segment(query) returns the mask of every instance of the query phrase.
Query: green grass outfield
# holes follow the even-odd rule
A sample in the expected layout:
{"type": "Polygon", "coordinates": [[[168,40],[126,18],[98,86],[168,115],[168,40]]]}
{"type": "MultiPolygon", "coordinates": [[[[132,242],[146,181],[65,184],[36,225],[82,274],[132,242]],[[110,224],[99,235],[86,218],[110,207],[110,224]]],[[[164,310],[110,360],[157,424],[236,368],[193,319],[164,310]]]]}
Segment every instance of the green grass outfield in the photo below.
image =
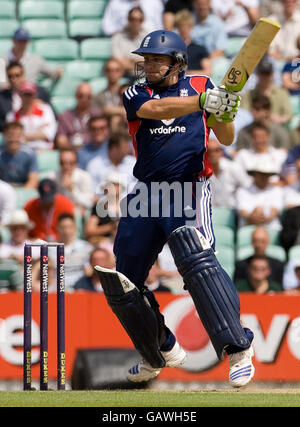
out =
{"type": "Polygon", "coordinates": [[[285,390],[279,389],[277,390],[269,390],[259,391],[247,390],[197,391],[157,391],[153,390],[99,391],[49,391],[45,392],[35,391],[23,392],[25,391],[18,391],[0,392],[0,407],[111,407],[109,408],[118,407],[300,407],[300,389],[293,389],[285,390]]]}

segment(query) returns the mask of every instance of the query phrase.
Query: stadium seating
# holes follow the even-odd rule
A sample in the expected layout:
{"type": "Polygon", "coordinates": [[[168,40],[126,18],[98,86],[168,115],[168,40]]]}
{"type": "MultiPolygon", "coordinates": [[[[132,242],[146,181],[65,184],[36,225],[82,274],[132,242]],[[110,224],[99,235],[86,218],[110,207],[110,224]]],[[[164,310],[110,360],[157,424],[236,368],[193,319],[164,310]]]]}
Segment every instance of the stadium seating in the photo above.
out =
{"type": "Polygon", "coordinates": [[[38,168],[40,173],[43,173],[51,171],[58,171],[60,166],[59,163],[59,150],[53,150],[47,151],[49,150],[45,151],[37,152],[38,168]]]}
{"type": "Polygon", "coordinates": [[[1,261],[0,262],[0,290],[6,289],[12,287],[16,290],[20,285],[22,283],[22,279],[21,272],[17,263],[18,262],[3,260],[1,261]]]}
{"type": "Polygon", "coordinates": [[[296,129],[298,126],[300,122],[300,114],[296,115],[294,115],[289,123],[288,122],[287,128],[290,130],[296,129]]]}
{"type": "Polygon", "coordinates": [[[89,60],[106,60],[111,57],[112,53],[111,48],[111,39],[103,37],[101,38],[96,38],[84,40],[81,42],[80,49],[80,55],[82,59],[89,60]]]}
{"type": "Polygon", "coordinates": [[[227,246],[225,247],[219,246],[221,247],[218,247],[216,255],[218,260],[221,265],[225,270],[230,277],[233,278],[234,271],[235,265],[235,253],[234,249],[227,246]]]}
{"type": "Polygon", "coordinates": [[[99,77],[101,75],[104,63],[99,61],[92,61],[76,60],[68,63],[65,67],[65,76],[74,79],[78,79],[86,81],[99,77]]]}
{"type": "Polygon", "coordinates": [[[101,34],[101,19],[97,18],[95,19],[91,18],[89,19],[76,19],[70,20],[68,24],[68,28],[69,36],[73,38],[94,37],[99,37],[101,34]]]}
{"type": "Polygon", "coordinates": [[[9,51],[12,46],[12,42],[11,39],[0,39],[0,55],[2,55],[9,51]]]}
{"type": "MultiPolygon", "coordinates": [[[[7,242],[10,240],[10,236],[11,237],[9,228],[5,226],[1,226],[0,229],[0,242],[2,243],[7,242]]],[[[1,1],[0,3],[1,5],[1,1]]]]}
{"type": "Polygon", "coordinates": [[[107,86],[107,78],[105,77],[98,77],[100,78],[96,78],[89,81],[90,85],[91,85],[92,89],[95,94],[100,92],[106,88],[107,86]]]}
{"type": "Polygon", "coordinates": [[[0,19],[0,38],[11,38],[16,29],[19,28],[20,24],[16,19],[0,19]]]}
{"type": "Polygon", "coordinates": [[[15,19],[16,17],[16,6],[15,2],[11,1],[1,1],[0,4],[0,19],[15,19]]]}
{"type": "Polygon", "coordinates": [[[227,58],[231,58],[235,57],[240,50],[244,43],[246,39],[245,37],[229,37],[227,42],[227,46],[225,50],[225,55],[227,58]]]}
{"type": "Polygon", "coordinates": [[[71,79],[67,76],[63,76],[57,83],[53,89],[51,93],[52,96],[57,96],[66,97],[64,96],[70,97],[74,96],[76,89],[78,85],[81,81],[80,79],[71,79]]]}
{"type": "Polygon", "coordinates": [[[300,96],[298,95],[292,95],[289,97],[290,101],[292,107],[293,115],[299,115],[300,113],[300,96]]]}
{"type": "Polygon", "coordinates": [[[35,189],[24,188],[20,188],[16,187],[15,189],[17,198],[16,208],[19,209],[23,209],[24,206],[28,200],[38,197],[38,191],[35,189]]]}
{"type": "Polygon", "coordinates": [[[79,50],[78,43],[74,40],[66,38],[67,39],[51,39],[37,40],[34,44],[34,52],[48,60],[67,61],[74,60],[78,59],[79,55],[79,50]]]}
{"type": "Polygon", "coordinates": [[[215,226],[214,228],[214,232],[216,240],[216,246],[217,248],[221,246],[224,247],[229,247],[234,248],[234,243],[235,245],[234,238],[234,232],[231,228],[224,226],[215,226]]]}
{"type": "Polygon", "coordinates": [[[67,25],[65,21],[61,19],[27,19],[22,22],[22,25],[28,30],[30,34],[33,39],[46,38],[67,38],[67,25]]]}
{"type": "Polygon", "coordinates": [[[56,113],[59,114],[69,109],[71,109],[75,107],[76,103],[76,101],[74,97],[53,96],[51,99],[51,103],[56,113]]]}
{"type": "Polygon", "coordinates": [[[24,0],[19,3],[19,19],[22,21],[26,19],[65,19],[64,8],[64,3],[60,1],[46,0],[38,2],[34,0],[24,0]]]}
{"type": "Polygon", "coordinates": [[[300,245],[296,245],[292,247],[291,247],[288,253],[288,259],[291,260],[300,260],[300,245]]]}
{"type": "Polygon", "coordinates": [[[228,227],[232,229],[235,229],[236,219],[235,211],[231,209],[227,208],[219,207],[214,207],[212,210],[212,220],[214,227],[217,226],[223,226],[228,227]]]}
{"type": "MultiPolygon", "coordinates": [[[[286,262],[286,255],[285,251],[281,246],[275,245],[269,245],[266,251],[266,253],[268,256],[276,259],[283,262],[286,262]]],[[[253,252],[253,247],[250,245],[246,246],[245,246],[238,248],[237,253],[237,260],[239,261],[247,258],[253,255],[254,251],[253,252]]]]}
{"type": "Polygon", "coordinates": [[[230,61],[228,58],[224,57],[219,57],[215,59],[214,58],[212,65],[212,75],[211,77],[215,84],[220,84],[221,80],[223,79],[224,75],[230,64],[231,59],[230,61]]]}
{"type": "Polygon", "coordinates": [[[102,0],[96,0],[98,1],[92,0],[84,0],[86,1],[78,0],[69,0],[67,7],[67,18],[68,20],[80,18],[82,19],[87,18],[100,18],[103,16],[104,12],[107,2],[102,0]]]}
{"type": "Polygon", "coordinates": [[[84,238],[83,222],[83,218],[81,213],[79,209],[76,208],[75,211],[75,219],[77,231],[77,238],[82,239],[84,238]]]}

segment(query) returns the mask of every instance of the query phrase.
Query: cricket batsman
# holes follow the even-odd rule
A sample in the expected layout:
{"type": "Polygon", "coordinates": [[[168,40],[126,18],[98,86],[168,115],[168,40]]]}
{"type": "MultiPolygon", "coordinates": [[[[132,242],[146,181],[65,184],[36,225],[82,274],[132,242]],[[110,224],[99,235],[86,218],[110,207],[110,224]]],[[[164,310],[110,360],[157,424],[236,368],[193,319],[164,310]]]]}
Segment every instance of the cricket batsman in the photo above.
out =
{"type": "Polygon", "coordinates": [[[209,179],[212,169],[208,159],[207,148],[210,130],[207,125],[208,118],[213,114],[216,120],[213,130],[221,144],[230,145],[234,137],[234,120],[240,104],[240,97],[214,85],[209,77],[201,75],[186,76],[185,72],[187,61],[187,48],[182,38],[172,31],[158,30],[147,35],[134,53],[144,58],[137,65],[136,70],[138,79],[145,78],[144,82],[136,84],[125,91],[123,100],[136,155],[136,163],[133,171],[138,183],[122,202],[126,207],[126,215],[121,217],[115,241],[116,271],[96,266],[107,301],[141,355],[142,360],[128,371],[128,380],[135,382],[146,381],[156,377],[164,367],[178,367],[184,363],[186,354],[166,324],[155,297],[144,285],[148,273],[164,245],[168,243],[178,269],[183,278],[185,288],[190,294],[200,318],[220,360],[227,354],[229,361],[229,382],[234,387],[240,387],[249,383],[254,375],[252,340],[253,332],[241,326],[239,297],[234,285],[218,261],[214,252],[215,242],[211,217],[211,197],[209,179]],[[164,192],[154,192],[154,183],[177,184],[177,190],[169,200],[170,213],[166,216],[159,210],[159,214],[151,215],[151,207],[161,208],[165,197],[164,192]],[[130,208],[141,188],[149,190],[139,203],[146,208],[148,215],[131,215],[130,208]],[[182,194],[180,215],[176,198],[182,194]],[[185,203],[187,188],[191,196],[189,204],[185,203]]]}

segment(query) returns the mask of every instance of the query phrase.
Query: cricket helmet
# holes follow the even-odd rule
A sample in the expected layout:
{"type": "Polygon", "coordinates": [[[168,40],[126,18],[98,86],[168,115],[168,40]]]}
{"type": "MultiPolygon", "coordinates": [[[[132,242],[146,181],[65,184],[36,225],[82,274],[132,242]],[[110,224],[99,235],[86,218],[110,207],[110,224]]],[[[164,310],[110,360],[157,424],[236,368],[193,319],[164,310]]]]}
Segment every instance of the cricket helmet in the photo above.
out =
{"type": "Polygon", "coordinates": [[[173,58],[174,62],[181,61],[187,64],[187,47],[183,39],[179,35],[174,32],[166,30],[157,30],[150,33],[143,39],[139,48],[132,52],[133,53],[143,56],[145,54],[156,54],[167,55],[173,58]]]}

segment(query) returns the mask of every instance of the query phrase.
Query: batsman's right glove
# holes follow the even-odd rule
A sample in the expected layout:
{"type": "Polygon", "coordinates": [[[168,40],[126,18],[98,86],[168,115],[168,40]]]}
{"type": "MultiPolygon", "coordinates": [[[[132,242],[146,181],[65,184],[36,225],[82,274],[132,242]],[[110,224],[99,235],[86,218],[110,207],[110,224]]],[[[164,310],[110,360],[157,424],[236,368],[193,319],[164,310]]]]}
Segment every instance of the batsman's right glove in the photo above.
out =
{"type": "Polygon", "coordinates": [[[207,89],[207,91],[200,94],[199,98],[199,102],[200,108],[205,110],[210,113],[214,114],[216,120],[220,122],[227,123],[233,122],[236,116],[240,103],[241,97],[233,93],[228,92],[222,87],[218,87],[211,89],[207,89]]]}

